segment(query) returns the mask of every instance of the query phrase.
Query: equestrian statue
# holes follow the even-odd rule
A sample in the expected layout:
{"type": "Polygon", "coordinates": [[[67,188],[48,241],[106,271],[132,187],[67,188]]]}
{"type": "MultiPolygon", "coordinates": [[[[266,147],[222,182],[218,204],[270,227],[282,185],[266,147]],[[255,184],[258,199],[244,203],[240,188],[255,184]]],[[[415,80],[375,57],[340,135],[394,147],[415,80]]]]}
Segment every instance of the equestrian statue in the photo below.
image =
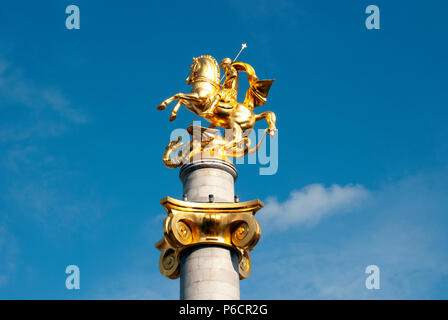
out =
{"type": "MultiPolygon", "coordinates": [[[[220,65],[224,72],[224,81],[221,85],[220,68],[215,58],[209,55],[203,55],[194,58],[190,68],[190,72],[185,82],[191,86],[191,93],[178,93],[163,101],[156,109],[164,110],[168,104],[177,101],[171,112],[170,121],[175,121],[179,108],[183,105],[189,110],[211,123],[208,128],[197,126],[190,126],[187,130],[191,137],[188,142],[183,142],[181,137],[169,142],[162,160],[167,167],[176,168],[197,157],[205,154],[220,158],[235,157],[242,157],[257,150],[261,144],[263,137],[257,145],[251,148],[251,142],[248,136],[253,129],[256,121],[266,119],[268,126],[265,131],[272,137],[276,134],[276,115],[270,111],[266,111],[259,114],[254,114],[254,109],[265,104],[271,86],[274,80],[259,80],[253,67],[249,64],[238,61],[233,61],[229,58],[224,58],[220,65]],[[239,72],[246,72],[249,86],[245,96],[244,102],[240,103],[237,99],[239,82],[239,72]],[[225,137],[220,136],[220,131],[215,127],[224,128],[226,132],[225,137]]],[[[244,43],[240,53],[246,47],[244,43]]]]}

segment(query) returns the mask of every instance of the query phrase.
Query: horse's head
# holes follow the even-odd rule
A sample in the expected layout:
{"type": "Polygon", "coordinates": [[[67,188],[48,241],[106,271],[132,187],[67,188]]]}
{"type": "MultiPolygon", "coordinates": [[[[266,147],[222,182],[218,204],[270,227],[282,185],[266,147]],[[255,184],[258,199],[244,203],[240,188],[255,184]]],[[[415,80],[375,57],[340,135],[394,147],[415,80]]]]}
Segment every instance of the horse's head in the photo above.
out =
{"type": "Polygon", "coordinates": [[[193,62],[190,67],[190,72],[185,82],[189,85],[193,84],[201,78],[207,80],[212,81],[219,84],[220,80],[220,71],[219,66],[216,60],[211,56],[207,55],[203,55],[196,58],[193,57],[193,62]]]}
{"type": "Polygon", "coordinates": [[[198,72],[200,68],[200,63],[198,62],[198,58],[193,57],[193,62],[190,67],[190,72],[186,80],[187,85],[189,85],[193,84],[198,76],[198,72]]]}

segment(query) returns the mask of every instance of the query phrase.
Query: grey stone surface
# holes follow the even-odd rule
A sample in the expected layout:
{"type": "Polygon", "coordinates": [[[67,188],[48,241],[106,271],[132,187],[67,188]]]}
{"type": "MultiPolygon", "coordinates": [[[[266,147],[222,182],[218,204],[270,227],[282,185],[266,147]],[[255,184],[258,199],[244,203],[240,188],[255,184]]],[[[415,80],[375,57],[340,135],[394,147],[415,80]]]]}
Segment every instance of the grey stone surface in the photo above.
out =
{"type": "MultiPolygon", "coordinates": [[[[238,264],[238,257],[236,252],[227,248],[215,245],[193,247],[183,252],[181,257],[180,298],[184,300],[214,300],[218,299],[235,300],[240,299],[238,264]]],[[[180,173],[180,177],[183,184],[183,193],[188,201],[199,202],[209,202],[209,195],[213,194],[214,202],[234,202],[234,184],[237,177],[237,170],[232,164],[216,159],[202,159],[183,166],[180,173]]]]}
{"type": "Polygon", "coordinates": [[[233,164],[221,160],[213,159],[201,159],[201,160],[193,162],[182,167],[180,173],[180,177],[183,184],[183,195],[185,195],[188,201],[203,202],[209,202],[209,194],[213,194],[215,202],[234,202],[234,184],[237,177],[237,172],[233,164]]]}
{"type": "Polygon", "coordinates": [[[220,246],[200,246],[187,250],[181,257],[180,298],[184,300],[196,300],[200,299],[211,300],[218,299],[237,300],[240,298],[239,291],[238,258],[236,252],[220,246]]]}

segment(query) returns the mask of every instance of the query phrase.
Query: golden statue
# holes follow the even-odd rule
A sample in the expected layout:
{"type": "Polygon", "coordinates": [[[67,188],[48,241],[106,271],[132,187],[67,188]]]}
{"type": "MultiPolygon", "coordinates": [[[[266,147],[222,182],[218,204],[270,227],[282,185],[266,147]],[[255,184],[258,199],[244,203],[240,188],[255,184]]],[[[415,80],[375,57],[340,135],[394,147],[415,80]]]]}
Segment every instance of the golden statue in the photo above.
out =
{"type": "Polygon", "coordinates": [[[250,140],[247,136],[253,128],[256,121],[266,119],[268,124],[266,131],[272,137],[276,131],[276,115],[270,111],[266,111],[259,114],[254,114],[254,108],[265,104],[271,86],[274,80],[258,80],[253,67],[246,63],[238,61],[232,62],[231,58],[224,58],[221,63],[225,76],[224,84],[220,85],[220,69],[218,63],[212,56],[203,55],[193,59],[189,74],[185,82],[192,86],[191,93],[178,93],[163,101],[156,109],[164,110],[166,106],[176,100],[177,102],[171,113],[170,121],[174,121],[181,105],[210,122],[209,128],[191,126],[187,129],[192,139],[187,143],[182,142],[180,137],[176,140],[169,143],[164,154],[163,161],[166,166],[172,168],[179,167],[198,154],[208,154],[219,158],[234,157],[242,157],[257,150],[261,143],[251,149],[250,140]],[[239,80],[239,72],[246,72],[249,84],[249,88],[246,93],[244,103],[239,103],[237,99],[239,80]],[[223,138],[214,127],[219,127],[232,130],[231,138],[223,138]]]}
{"type": "MultiPolygon", "coordinates": [[[[163,163],[170,168],[177,168],[198,157],[203,158],[211,157],[229,161],[228,157],[242,157],[258,150],[267,132],[272,137],[276,131],[276,115],[269,110],[255,115],[254,108],[265,104],[271,86],[274,80],[259,80],[252,65],[235,60],[245,47],[245,43],[235,59],[224,58],[219,66],[216,60],[207,54],[194,58],[186,82],[192,86],[191,93],[178,93],[162,102],[157,109],[164,110],[167,105],[178,100],[171,113],[170,121],[174,121],[181,104],[210,123],[209,128],[191,125],[186,129],[191,138],[187,141],[182,141],[182,136],[170,141],[163,156],[163,163]],[[252,147],[248,136],[253,129],[256,121],[267,119],[268,127],[257,145],[252,147]],[[243,104],[237,101],[240,71],[246,73],[249,85],[243,104]],[[223,138],[218,127],[226,129],[226,133],[223,138]],[[225,74],[220,80],[220,65],[225,74]],[[224,83],[220,84],[225,77],[224,83]]],[[[159,268],[162,274],[171,279],[180,277],[180,258],[183,251],[188,248],[200,245],[218,245],[236,250],[238,257],[238,270],[240,279],[247,278],[251,272],[250,251],[254,248],[261,236],[261,227],[253,215],[264,206],[260,200],[227,202],[191,202],[186,198],[182,200],[166,197],[160,201],[167,213],[164,223],[164,237],[155,244],[160,251],[159,268]]]]}

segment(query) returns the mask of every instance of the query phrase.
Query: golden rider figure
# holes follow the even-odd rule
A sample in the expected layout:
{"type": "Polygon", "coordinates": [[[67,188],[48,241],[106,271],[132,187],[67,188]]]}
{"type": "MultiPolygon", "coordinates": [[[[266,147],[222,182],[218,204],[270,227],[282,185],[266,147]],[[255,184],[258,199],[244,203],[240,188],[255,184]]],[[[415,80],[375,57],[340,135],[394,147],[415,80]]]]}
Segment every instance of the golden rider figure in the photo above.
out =
{"type": "Polygon", "coordinates": [[[229,58],[224,58],[221,62],[220,66],[224,70],[225,74],[225,80],[220,93],[217,96],[210,104],[208,108],[203,111],[204,115],[213,115],[214,111],[218,105],[218,103],[225,104],[230,104],[237,101],[239,78],[238,72],[232,64],[232,60],[229,58]]]}

